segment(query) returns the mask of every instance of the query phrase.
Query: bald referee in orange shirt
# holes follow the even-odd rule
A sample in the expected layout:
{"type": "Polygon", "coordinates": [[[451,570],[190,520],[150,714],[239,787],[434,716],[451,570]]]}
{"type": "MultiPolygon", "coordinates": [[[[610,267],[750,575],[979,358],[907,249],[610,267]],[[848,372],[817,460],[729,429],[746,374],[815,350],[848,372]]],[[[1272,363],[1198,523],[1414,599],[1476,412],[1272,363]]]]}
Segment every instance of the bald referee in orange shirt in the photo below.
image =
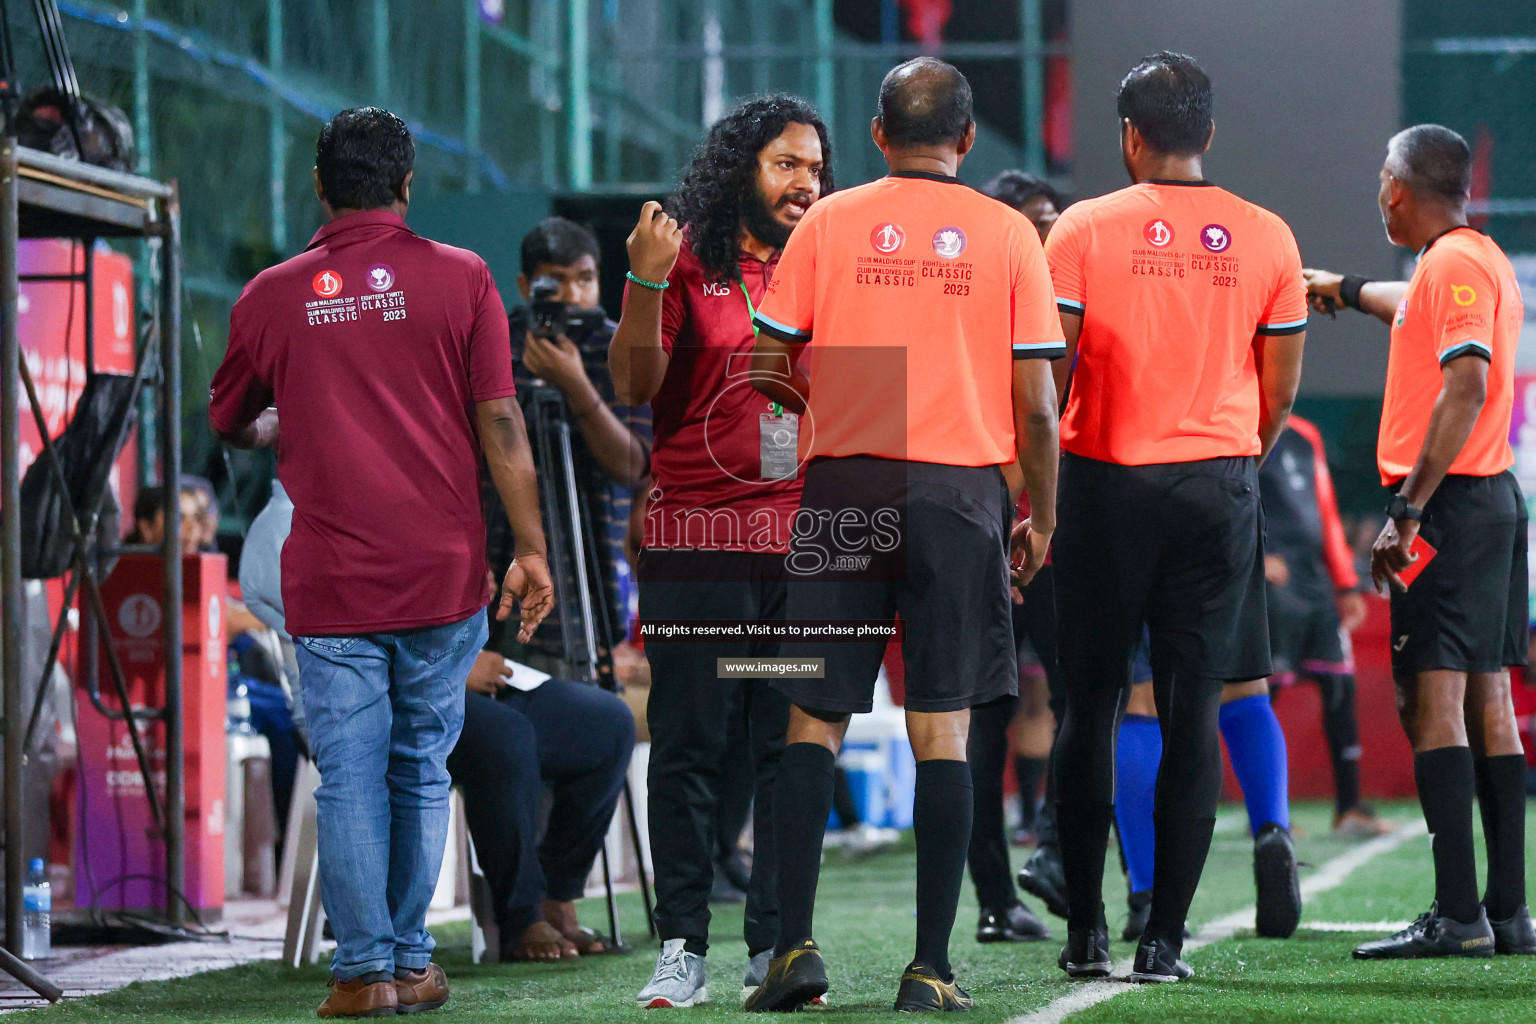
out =
{"type": "Polygon", "coordinates": [[[1156,859],[1150,920],[1137,948],[1132,981],[1179,981],[1192,973],[1180,958],[1185,919],[1209,849],[1221,779],[1218,714],[1223,684],[1270,674],[1257,466],[1282,432],[1298,384],[1307,311],[1299,254],[1290,230],[1278,217],[1204,180],[1201,160],[1214,130],[1210,80],[1190,57],[1164,52],[1145,58],[1122,80],[1118,100],[1122,155],[1133,186],[1064,210],[1045,245],[1069,352],[1056,366],[1059,385],[1073,373],[1061,430],[1063,457],[1054,561],[1066,710],[1055,752],[1058,818],[1069,909],[1069,937],[1058,963],[1072,977],[1103,977],[1111,968],[1101,890],[1114,790],[1114,734],[1143,620],[1150,629],[1154,690],[1165,739],[1155,803],[1156,859]]]}
{"type": "Polygon", "coordinates": [[[1379,588],[1391,582],[1392,660],[1402,723],[1414,749],[1416,784],[1433,845],[1436,902],[1404,931],[1357,947],[1357,959],[1385,959],[1536,954],[1536,941],[1525,893],[1525,763],[1513,708],[1509,667],[1526,665],[1528,608],[1527,515],[1524,497],[1512,473],[1511,426],[1515,356],[1525,312],[1512,265],[1496,243],[1467,224],[1472,155],[1462,136],[1440,125],[1417,125],[1392,137],[1380,177],[1379,204],[1389,241],[1418,252],[1410,282],[1371,281],[1313,270],[1306,271],[1314,303],[1329,310],[1337,302],[1372,314],[1391,325],[1390,350],[1378,448],[1381,482],[1395,491],[1373,553],[1372,576],[1379,588]],[[1471,811],[1474,790],[1480,805],[1489,871],[1486,891],[1479,905],[1471,811]],[[1438,552],[1408,587],[1398,574],[1409,567],[1416,536],[1438,552]]]}
{"type": "MultiPolygon", "coordinates": [[[[907,671],[906,726],[918,764],[913,818],[917,847],[916,952],[898,983],[896,1010],[965,1010],[973,1004],[952,973],[948,952],[972,824],[973,798],[966,748],[971,708],[1015,695],[1017,679],[1009,593],[1009,538],[1014,509],[1000,466],[1019,462],[1034,514],[1012,536],[1021,585],[1040,567],[1054,526],[1058,423],[1049,361],[1065,351],[1039,235],[1020,213],[961,184],[954,175],[976,137],[970,86],[955,67],[921,57],[893,69],[883,81],[872,136],[890,166],[890,176],[825,198],[809,209],[788,245],[754,322],[761,328],[753,363],[754,385],[793,410],[806,407],[801,454],[810,458],[787,563],[787,621],[902,620],[907,671]]],[[[791,718],[774,797],[779,855],[780,935],[766,981],[747,1002],[748,1010],[793,1010],[827,989],[826,972],[811,931],[821,846],[832,798],[834,760],[852,713],[869,712],[884,642],[785,643],[782,655],[823,659],[824,678],[779,679],[773,684],[792,700],[791,718]]]]}

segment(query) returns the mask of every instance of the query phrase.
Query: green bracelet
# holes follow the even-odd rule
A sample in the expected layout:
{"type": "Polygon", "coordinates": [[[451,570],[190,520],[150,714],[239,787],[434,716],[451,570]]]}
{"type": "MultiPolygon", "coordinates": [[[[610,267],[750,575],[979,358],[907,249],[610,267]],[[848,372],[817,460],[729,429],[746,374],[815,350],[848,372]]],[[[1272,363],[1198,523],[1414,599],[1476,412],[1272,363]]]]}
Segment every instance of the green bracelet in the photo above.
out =
{"type": "Polygon", "coordinates": [[[658,283],[649,281],[639,277],[631,271],[625,274],[628,280],[642,287],[656,291],[661,291],[670,287],[670,281],[665,281],[658,283]]]}

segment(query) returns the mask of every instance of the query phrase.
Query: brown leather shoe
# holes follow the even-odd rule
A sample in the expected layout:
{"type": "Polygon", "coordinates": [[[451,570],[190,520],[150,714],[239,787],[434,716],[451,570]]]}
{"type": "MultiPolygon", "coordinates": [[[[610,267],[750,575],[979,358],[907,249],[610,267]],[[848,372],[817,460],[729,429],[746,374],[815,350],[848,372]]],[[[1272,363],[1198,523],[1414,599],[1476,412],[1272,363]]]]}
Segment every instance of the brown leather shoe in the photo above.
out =
{"type": "Polygon", "coordinates": [[[398,1013],[405,1014],[424,1012],[439,1008],[448,1002],[450,993],[444,970],[437,963],[429,963],[425,969],[416,971],[397,970],[394,977],[394,984],[398,1013]]]}
{"type": "Polygon", "coordinates": [[[348,1018],[392,1016],[396,1014],[398,1003],[396,984],[386,972],[372,972],[347,981],[332,981],[330,993],[318,1009],[318,1016],[322,1018],[348,1018]]]}

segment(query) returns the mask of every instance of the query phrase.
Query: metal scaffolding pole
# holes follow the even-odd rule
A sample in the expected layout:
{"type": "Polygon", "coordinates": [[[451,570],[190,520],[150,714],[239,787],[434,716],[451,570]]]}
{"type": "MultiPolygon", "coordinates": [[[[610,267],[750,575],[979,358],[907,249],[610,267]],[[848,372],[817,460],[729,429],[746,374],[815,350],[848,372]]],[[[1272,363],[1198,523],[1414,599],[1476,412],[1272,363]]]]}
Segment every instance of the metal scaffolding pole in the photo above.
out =
{"type": "Polygon", "coordinates": [[[25,865],[22,838],[23,823],[22,788],[24,712],[22,706],[21,660],[23,595],[20,558],[19,382],[21,358],[17,318],[18,182],[17,145],[7,108],[4,131],[0,135],[0,441],[5,449],[0,459],[0,546],[4,546],[0,576],[3,580],[3,631],[0,635],[3,658],[5,886],[5,935],[7,948],[19,955],[22,950],[25,865]]]}
{"type": "Polygon", "coordinates": [[[481,131],[481,24],[478,0],[464,0],[465,22],[464,96],[465,110],[465,187],[468,194],[477,194],[480,190],[479,164],[481,153],[480,139],[481,131]]]}
{"type": "Polygon", "coordinates": [[[592,127],[589,67],[588,9],[585,0],[569,4],[567,77],[568,93],[568,172],[570,188],[575,191],[589,191],[592,185],[592,127]]]}
{"type": "Polygon", "coordinates": [[[179,902],[185,886],[185,856],[184,843],[185,801],[183,739],[183,584],[180,545],[181,523],[179,493],[181,470],[181,343],[181,253],[179,191],[173,182],[161,234],[162,394],[160,448],[164,502],[164,642],[165,660],[163,716],[165,744],[166,798],[165,841],[167,887],[166,916],[174,926],[183,922],[183,908],[179,902]]]}
{"type": "Polygon", "coordinates": [[[1041,31],[1041,0],[1021,0],[1020,17],[1021,25],[1020,46],[1023,94],[1022,99],[1023,120],[1022,135],[1025,168],[1032,174],[1043,177],[1046,172],[1043,132],[1044,112],[1044,78],[1041,31]]]}
{"type": "Polygon", "coordinates": [[[136,172],[144,176],[152,171],[152,126],[150,114],[149,83],[149,35],[144,27],[147,16],[147,0],[134,0],[132,9],[133,27],[133,104],[136,159],[136,172]]]}
{"type": "Polygon", "coordinates": [[[389,106],[389,0],[373,0],[371,12],[371,66],[373,97],[369,100],[370,105],[389,106]]]}
{"type": "MultiPolygon", "coordinates": [[[[270,196],[273,250],[280,256],[287,252],[288,242],[286,199],[286,168],[288,149],[285,122],[285,101],[274,91],[268,101],[270,172],[270,196]]],[[[275,75],[282,75],[284,66],[282,0],[268,0],[268,63],[275,75]]]]}
{"type": "Polygon", "coordinates": [[[22,618],[23,596],[20,560],[20,491],[19,392],[21,360],[18,324],[19,173],[17,143],[14,131],[15,97],[10,78],[11,49],[8,24],[0,24],[0,149],[0,606],[0,708],[3,712],[5,949],[0,949],[0,968],[53,1004],[62,998],[62,989],[17,957],[23,952],[25,864],[22,839],[24,813],[22,787],[24,724],[22,689],[22,618]]]}
{"type": "Polygon", "coordinates": [[[835,124],[835,85],[833,52],[835,28],[832,0],[815,0],[814,13],[814,34],[816,53],[815,82],[816,105],[824,122],[828,124],[835,124]]]}
{"type": "MultiPolygon", "coordinates": [[[[148,176],[153,170],[153,139],[150,109],[149,35],[145,27],[147,16],[147,0],[132,0],[132,51],[133,113],[136,156],[135,173],[148,176]]],[[[157,427],[152,397],[146,392],[140,407],[138,466],[140,480],[149,479],[153,458],[153,444],[157,427]]],[[[141,305],[148,307],[152,301],[151,270],[154,260],[148,246],[144,246],[135,260],[135,280],[141,305]]]]}

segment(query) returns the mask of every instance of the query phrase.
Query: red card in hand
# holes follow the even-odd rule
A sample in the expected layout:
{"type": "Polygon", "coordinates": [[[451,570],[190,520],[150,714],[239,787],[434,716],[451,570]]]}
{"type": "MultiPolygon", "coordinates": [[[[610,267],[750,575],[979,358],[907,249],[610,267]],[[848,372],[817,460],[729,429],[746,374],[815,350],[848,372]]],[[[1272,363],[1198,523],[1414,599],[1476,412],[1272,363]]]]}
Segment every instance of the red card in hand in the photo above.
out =
{"type": "Polygon", "coordinates": [[[1416,557],[1407,567],[1400,571],[1398,575],[1405,587],[1410,587],[1414,581],[1424,570],[1437,554],[1437,550],[1432,546],[1420,535],[1416,535],[1409,549],[1409,554],[1416,557]]]}

